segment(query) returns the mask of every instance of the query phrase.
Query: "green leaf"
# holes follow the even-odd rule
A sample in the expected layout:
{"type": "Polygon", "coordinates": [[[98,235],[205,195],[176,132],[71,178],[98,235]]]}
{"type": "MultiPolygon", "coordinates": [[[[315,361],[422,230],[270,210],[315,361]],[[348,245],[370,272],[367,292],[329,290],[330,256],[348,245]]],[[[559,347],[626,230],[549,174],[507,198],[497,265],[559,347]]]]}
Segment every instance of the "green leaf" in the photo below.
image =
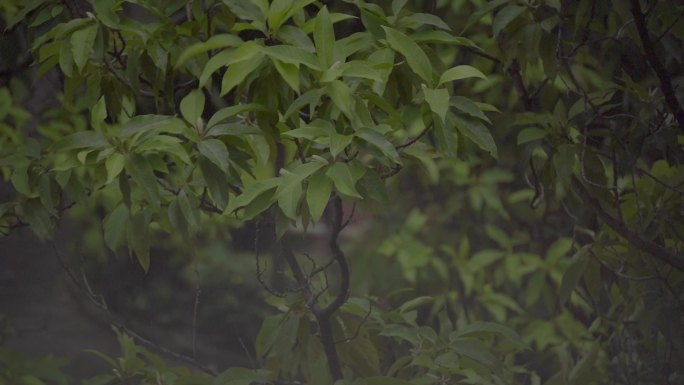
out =
{"type": "Polygon", "coordinates": [[[129,211],[125,204],[121,203],[105,217],[103,222],[104,238],[105,244],[113,251],[117,251],[123,244],[126,238],[126,235],[129,222],[129,211]]]}
{"type": "Polygon", "coordinates": [[[394,16],[398,15],[399,13],[403,8],[407,2],[407,0],[393,0],[391,6],[392,12],[394,16]]]}
{"type": "Polygon", "coordinates": [[[412,299],[402,304],[398,309],[400,313],[404,313],[417,308],[433,302],[435,298],[428,296],[421,296],[412,299]]]}
{"type": "Polygon", "coordinates": [[[93,131],[80,131],[67,136],[62,139],[54,145],[53,150],[56,151],[66,151],[78,149],[102,147],[108,145],[108,141],[101,133],[93,131]]]}
{"type": "Polygon", "coordinates": [[[270,178],[268,179],[260,180],[253,183],[243,190],[242,194],[231,201],[226,210],[227,212],[231,213],[239,209],[247,206],[261,195],[271,190],[274,190],[278,185],[280,181],[278,178],[270,178]]]}
{"type": "Polygon", "coordinates": [[[298,65],[302,64],[319,72],[322,68],[319,66],[317,57],[313,54],[299,47],[288,45],[278,45],[266,47],[263,52],[269,56],[278,59],[283,62],[298,65]]]}
{"type": "Polygon", "coordinates": [[[529,127],[522,130],[518,135],[517,140],[517,144],[519,145],[538,140],[542,139],[548,135],[548,131],[535,127],[529,127]]]}
{"type": "Polygon", "coordinates": [[[325,172],[319,171],[309,178],[306,199],[312,222],[314,223],[318,222],[326,207],[332,191],[333,185],[332,181],[326,176],[325,172]]]}
{"type": "Polygon", "coordinates": [[[232,90],[236,86],[240,84],[246,77],[259,67],[264,58],[262,54],[258,54],[249,59],[232,64],[229,67],[224,74],[221,87],[221,96],[223,96],[232,90]]]}
{"type": "Polygon", "coordinates": [[[201,90],[197,89],[187,94],[180,102],[180,108],[181,114],[186,121],[197,128],[201,126],[200,120],[205,107],[205,95],[201,90]]]}
{"type": "Polygon", "coordinates": [[[329,140],[330,152],[333,157],[337,157],[337,155],[343,152],[346,148],[348,146],[352,143],[353,139],[353,135],[347,135],[339,134],[333,131],[329,136],[329,140]]]}
{"type": "Polygon", "coordinates": [[[150,216],[145,212],[139,212],[132,217],[131,221],[131,225],[128,229],[129,252],[134,253],[139,263],[145,272],[149,271],[150,261],[150,239],[149,232],[150,216]]]}
{"type": "Polygon", "coordinates": [[[429,59],[423,50],[410,38],[404,34],[394,29],[383,26],[389,46],[404,56],[407,61],[410,68],[424,80],[427,82],[428,86],[432,86],[434,82],[433,77],[433,69],[429,59]]]}
{"type": "Polygon", "coordinates": [[[414,13],[400,19],[398,24],[403,27],[406,27],[412,29],[417,29],[422,27],[426,25],[430,25],[450,32],[451,29],[441,18],[435,15],[426,13],[414,13]]]}
{"type": "Polygon", "coordinates": [[[412,383],[408,381],[394,377],[384,376],[375,376],[373,377],[368,377],[363,380],[366,385],[412,385],[412,383]]]}
{"type": "Polygon", "coordinates": [[[235,15],[244,20],[263,20],[266,15],[268,7],[268,3],[264,4],[260,1],[248,0],[225,0],[223,1],[235,15]]]}
{"type": "Polygon", "coordinates": [[[333,55],[335,44],[335,38],[333,24],[330,18],[330,15],[326,6],[324,6],[318,13],[316,17],[314,32],[313,34],[318,58],[322,68],[327,69],[333,64],[333,55]]]}
{"type": "Polygon", "coordinates": [[[423,91],[425,95],[425,99],[429,106],[432,112],[436,114],[444,123],[449,106],[449,92],[445,89],[436,89],[424,88],[423,91]]]}
{"type": "Polygon", "coordinates": [[[172,134],[181,134],[187,126],[182,120],[176,117],[157,115],[139,115],[132,118],[123,124],[117,136],[122,139],[126,139],[135,135],[152,131],[169,133],[172,134]]]}
{"type": "Polygon", "coordinates": [[[223,172],[227,172],[230,166],[230,162],[229,153],[226,146],[221,140],[215,139],[207,139],[201,142],[200,142],[198,146],[199,152],[203,155],[218,167],[223,172]]]}
{"type": "Polygon", "coordinates": [[[460,111],[468,115],[479,119],[491,124],[490,119],[486,116],[482,110],[476,103],[469,99],[465,97],[461,96],[452,96],[450,101],[450,105],[451,105],[460,111]]]}
{"type": "Polygon", "coordinates": [[[399,163],[399,155],[394,145],[381,134],[369,128],[361,128],[354,134],[358,137],[371,144],[377,148],[390,160],[395,163],[399,163]]]}
{"type": "Polygon", "coordinates": [[[149,203],[158,208],[160,204],[158,185],[157,184],[153,169],[147,159],[141,155],[133,153],[128,156],[125,168],[128,173],[142,190],[149,203]]]}
{"type": "Polygon", "coordinates": [[[584,247],[578,251],[573,258],[573,262],[566,270],[562,278],[559,293],[559,300],[560,306],[564,306],[582,277],[590,259],[587,258],[587,248],[584,247]]]}
{"type": "Polygon", "coordinates": [[[328,95],[332,100],[334,105],[346,116],[351,120],[355,119],[354,118],[354,114],[352,112],[352,92],[347,84],[339,80],[335,80],[325,85],[328,91],[328,95]]]}
{"type": "Polygon", "coordinates": [[[470,139],[482,149],[486,151],[495,158],[498,158],[497,147],[490,132],[481,122],[455,116],[454,117],[455,125],[462,134],[470,139]]]}
{"type": "Polygon", "coordinates": [[[195,229],[199,227],[200,220],[200,216],[198,207],[198,203],[196,197],[187,194],[185,190],[181,190],[177,197],[177,201],[182,214],[192,229],[195,229]]]}
{"type": "Polygon", "coordinates": [[[202,72],[199,78],[199,86],[203,87],[206,85],[212,74],[222,67],[249,60],[260,54],[263,49],[263,46],[254,41],[248,41],[241,45],[235,49],[228,49],[221,52],[209,59],[202,72]]]}
{"type": "Polygon", "coordinates": [[[98,24],[93,24],[84,28],[74,31],[71,36],[70,41],[74,63],[75,63],[80,73],[82,73],[83,69],[87,63],[93,50],[93,46],[98,32],[98,24]]]}
{"type": "Polygon", "coordinates": [[[335,163],[330,166],[326,172],[326,174],[333,182],[337,190],[342,194],[352,197],[363,199],[357,190],[355,186],[360,176],[355,178],[348,164],[344,163],[335,163]]]}
{"type": "Polygon", "coordinates": [[[221,122],[222,122],[233,116],[239,115],[245,112],[259,111],[261,112],[268,111],[265,107],[259,104],[255,103],[250,103],[248,104],[241,104],[235,105],[228,107],[223,108],[215,112],[209,120],[207,124],[207,128],[210,128],[221,122]]]}
{"type": "Polygon", "coordinates": [[[527,345],[514,330],[504,325],[496,323],[483,321],[476,321],[458,329],[450,334],[450,339],[454,339],[474,334],[497,334],[502,336],[513,342],[521,347],[527,347],[527,345]]]}
{"type": "Polygon", "coordinates": [[[510,4],[498,11],[492,23],[493,35],[496,38],[505,27],[507,26],[522,13],[526,10],[526,7],[514,4],[510,4]]]}
{"type": "Polygon", "coordinates": [[[244,41],[235,35],[229,34],[220,34],[210,37],[207,41],[196,43],[186,48],[180,55],[175,65],[176,68],[180,67],[184,62],[191,58],[211,50],[228,47],[236,47],[244,44],[244,41]]]}
{"type": "Polygon", "coordinates": [[[302,183],[306,178],[327,164],[319,161],[314,161],[299,165],[291,171],[287,171],[278,179],[280,180],[276,192],[276,196],[280,207],[285,215],[292,219],[297,219],[297,212],[298,204],[302,194],[302,183]]]}
{"type": "Polygon", "coordinates": [[[115,152],[105,160],[105,168],[107,172],[107,180],[105,184],[111,183],[121,172],[124,169],[126,158],[122,153],[115,152]]]}
{"type": "Polygon", "coordinates": [[[200,157],[198,161],[199,166],[206,185],[216,206],[221,210],[224,210],[228,204],[229,199],[228,190],[228,184],[226,174],[217,166],[205,157],[200,157]]]}
{"type": "Polygon", "coordinates": [[[482,72],[475,68],[471,66],[467,65],[460,65],[455,67],[454,67],[447,70],[442,74],[438,83],[440,85],[447,82],[469,78],[475,77],[477,78],[488,79],[482,72]]]}
{"type": "Polygon", "coordinates": [[[274,58],[271,59],[275,67],[278,72],[287,83],[295,92],[299,93],[299,85],[300,81],[299,74],[299,67],[294,64],[284,62],[274,58]]]}

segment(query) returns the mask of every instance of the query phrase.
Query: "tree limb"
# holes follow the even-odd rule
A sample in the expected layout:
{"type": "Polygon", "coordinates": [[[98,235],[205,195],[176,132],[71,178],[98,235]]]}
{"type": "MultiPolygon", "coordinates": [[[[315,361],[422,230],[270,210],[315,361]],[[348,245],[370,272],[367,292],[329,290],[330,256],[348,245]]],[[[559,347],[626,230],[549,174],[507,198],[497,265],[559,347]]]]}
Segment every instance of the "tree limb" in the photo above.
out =
{"type": "Polygon", "coordinates": [[[668,107],[673,114],[677,122],[680,129],[684,131],[684,111],[681,107],[673,89],[671,78],[656,53],[652,41],[650,40],[649,33],[646,23],[645,16],[640,7],[639,0],[630,0],[631,6],[631,12],[648,62],[656,74],[660,82],[660,87],[668,107]]]}
{"type": "Polygon", "coordinates": [[[573,186],[584,202],[588,204],[594,213],[606,224],[617,233],[638,249],[649,254],[674,267],[681,271],[684,271],[684,258],[669,250],[659,244],[644,238],[644,237],[628,228],[625,223],[615,218],[604,210],[599,201],[592,197],[583,184],[575,178],[573,178],[573,186]]]}

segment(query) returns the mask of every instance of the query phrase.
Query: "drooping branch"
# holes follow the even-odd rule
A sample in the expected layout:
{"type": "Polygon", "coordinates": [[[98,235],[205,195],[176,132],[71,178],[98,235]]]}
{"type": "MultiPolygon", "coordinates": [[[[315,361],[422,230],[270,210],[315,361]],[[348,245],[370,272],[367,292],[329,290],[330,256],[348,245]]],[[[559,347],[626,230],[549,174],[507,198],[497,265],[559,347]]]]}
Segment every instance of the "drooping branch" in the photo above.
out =
{"type": "Polygon", "coordinates": [[[217,371],[204,365],[193,358],[176,352],[170,349],[155,343],[143,337],[139,334],[122,323],[115,319],[103,297],[92,292],[91,288],[87,283],[85,275],[83,281],[79,280],[74,272],[65,260],[54,242],[51,242],[51,247],[62,268],[69,279],[84,297],[106,316],[109,323],[116,328],[124,332],[140,343],[152,349],[168,355],[178,360],[186,363],[211,375],[218,375],[217,371]]]}
{"type": "Polygon", "coordinates": [[[648,29],[646,23],[645,16],[640,7],[639,0],[630,0],[631,6],[631,11],[644,51],[647,60],[659,79],[661,89],[668,107],[674,116],[680,129],[684,131],[684,112],[675,94],[673,87],[671,78],[656,53],[653,43],[650,38],[648,29]]]}
{"type": "Polygon", "coordinates": [[[638,249],[649,254],[662,261],[684,272],[684,258],[670,250],[657,243],[647,239],[632,230],[623,222],[615,218],[603,209],[599,201],[594,198],[580,181],[573,177],[573,185],[575,189],[584,202],[588,204],[592,210],[599,218],[617,233],[638,249]]]}

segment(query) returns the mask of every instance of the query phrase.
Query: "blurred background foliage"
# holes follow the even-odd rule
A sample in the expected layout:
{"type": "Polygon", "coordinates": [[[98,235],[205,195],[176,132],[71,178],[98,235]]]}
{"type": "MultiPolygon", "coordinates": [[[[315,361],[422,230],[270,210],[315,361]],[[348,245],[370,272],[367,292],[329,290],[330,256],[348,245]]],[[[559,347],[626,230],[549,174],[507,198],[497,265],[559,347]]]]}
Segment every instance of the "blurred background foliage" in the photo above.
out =
{"type": "MultiPolygon", "coordinates": [[[[404,153],[405,167],[386,181],[390,205],[364,201],[345,203],[345,214],[355,213],[340,241],[352,264],[352,299],[339,311],[336,336],[352,340],[337,346],[342,360],[359,379],[352,384],[522,383],[527,384],[684,384],[684,336],[684,213],[683,124],[680,120],[683,76],[684,6],[675,1],[453,0],[395,1],[327,3],[332,12],[355,12],[367,30],[392,24],[393,6],[416,12],[402,21],[419,32],[442,31],[467,39],[452,45],[442,34],[425,37],[423,49],[449,66],[468,64],[487,76],[454,82],[454,97],[450,101],[453,108],[488,122],[498,150],[498,160],[477,149],[477,144],[458,135],[450,139],[431,131],[404,153]],[[643,21],[652,51],[648,51],[638,29],[643,21]],[[668,94],[669,81],[677,107],[668,94]]],[[[84,384],[248,384],[282,380],[323,384],[331,381],[321,366],[322,348],[309,331],[310,317],[296,298],[272,296],[258,283],[254,255],[258,250],[269,262],[266,280],[281,289],[288,279],[273,234],[275,224],[198,214],[193,241],[159,226],[150,226],[151,263],[146,273],[126,253],[107,250],[100,225],[120,199],[112,190],[87,191],[88,186],[68,193],[90,195],[89,204],[63,211],[71,235],[62,241],[68,263],[83,269],[93,292],[106,298],[109,310],[133,330],[165,340],[171,348],[217,367],[242,366],[259,370],[233,368],[214,378],[167,366],[160,358],[121,334],[122,359],[105,358],[116,369],[84,384]]],[[[79,95],[76,77],[60,77],[48,52],[28,54],[30,45],[58,23],[68,21],[79,2],[1,0],[0,13],[7,28],[0,42],[0,116],[0,155],[11,155],[19,148],[31,155],[31,137],[57,138],[86,129],[98,92],[108,92],[108,111],[125,110],[132,90],[102,68],[101,86],[87,89],[94,94],[79,95]]],[[[201,73],[201,67],[169,77],[166,60],[177,57],[206,22],[208,9],[219,25],[234,25],[237,14],[228,1],[127,2],[123,10],[156,37],[140,45],[143,76],[153,90],[171,89],[201,73]],[[175,25],[188,12],[191,20],[175,25]]],[[[63,384],[60,359],[32,359],[5,349],[0,352],[0,380],[10,384],[63,384]]],[[[31,215],[30,203],[19,213],[12,202],[27,184],[9,162],[0,168],[11,194],[0,206],[0,226],[8,232],[26,221],[38,235],[48,235],[55,219],[31,215]]],[[[319,263],[325,260],[326,240],[316,227],[295,236],[297,246],[319,263]]],[[[163,99],[137,101],[137,111],[169,112],[163,99]]],[[[360,23],[337,23],[337,37],[355,33],[360,23]]],[[[52,184],[34,173],[34,185],[52,184]]],[[[421,131],[408,127],[406,138],[421,131]]],[[[39,192],[39,202],[51,199],[39,192]]]]}

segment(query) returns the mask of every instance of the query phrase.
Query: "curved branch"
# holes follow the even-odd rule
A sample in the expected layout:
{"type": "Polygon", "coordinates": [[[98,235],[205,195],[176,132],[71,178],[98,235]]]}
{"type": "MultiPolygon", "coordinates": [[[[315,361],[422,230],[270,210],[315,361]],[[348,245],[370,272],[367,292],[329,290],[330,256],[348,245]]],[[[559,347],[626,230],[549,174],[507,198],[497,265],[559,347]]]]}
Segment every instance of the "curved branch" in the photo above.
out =
{"type": "Polygon", "coordinates": [[[684,271],[684,258],[656,243],[645,238],[641,235],[628,228],[625,223],[615,218],[605,211],[598,200],[591,196],[583,184],[575,178],[573,178],[573,186],[584,202],[588,204],[597,216],[606,224],[617,233],[638,249],[649,254],[674,267],[681,271],[684,271]]]}
{"type": "Polygon", "coordinates": [[[646,23],[645,16],[640,7],[639,0],[631,0],[631,11],[640,39],[642,43],[645,55],[648,62],[656,74],[660,82],[660,87],[668,107],[673,114],[677,122],[680,129],[684,131],[684,112],[675,94],[670,76],[657,55],[652,41],[650,40],[649,33],[646,23]]]}

